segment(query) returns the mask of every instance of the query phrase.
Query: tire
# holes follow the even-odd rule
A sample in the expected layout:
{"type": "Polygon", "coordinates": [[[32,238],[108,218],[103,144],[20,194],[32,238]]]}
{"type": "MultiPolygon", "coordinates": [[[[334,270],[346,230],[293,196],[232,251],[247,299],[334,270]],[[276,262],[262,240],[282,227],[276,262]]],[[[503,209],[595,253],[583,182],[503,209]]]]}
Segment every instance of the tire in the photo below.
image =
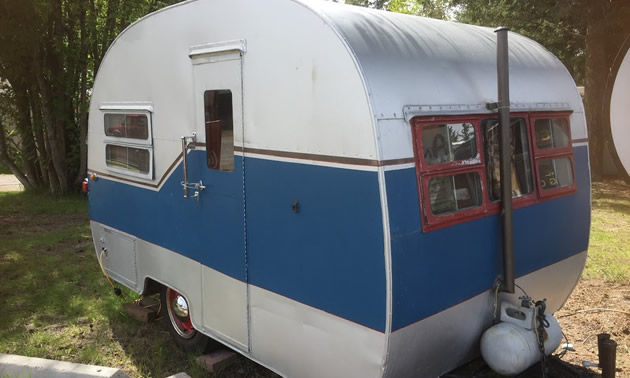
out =
{"type": "Polygon", "coordinates": [[[160,295],[163,324],[170,334],[179,348],[187,352],[198,354],[203,353],[211,343],[209,338],[205,335],[197,331],[193,326],[188,313],[188,302],[181,294],[174,290],[163,286],[160,295]]]}

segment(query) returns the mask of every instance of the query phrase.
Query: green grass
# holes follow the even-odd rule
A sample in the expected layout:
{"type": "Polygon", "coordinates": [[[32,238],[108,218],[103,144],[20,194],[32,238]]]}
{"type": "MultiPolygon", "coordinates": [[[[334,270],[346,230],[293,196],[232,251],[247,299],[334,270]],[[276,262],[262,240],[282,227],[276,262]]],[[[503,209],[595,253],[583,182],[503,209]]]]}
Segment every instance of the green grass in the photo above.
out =
{"type": "Polygon", "coordinates": [[[609,181],[593,183],[592,219],[589,251],[583,277],[587,279],[602,279],[607,281],[622,282],[630,280],[630,186],[621,181],[609,181]]]}
{"type": "Polygon", "coordinates": [[[245,377],[274,376],[265,369],[241,357],[236,363],[215,375],[209,374],[194,362],[194,356],[187,355],[176,348],[169,335],[158,323],[145,324],[131,318],[120,310],[121,305],[138,297],[128,290],[124,290],[125,299],[116,296],[101,273],[91,239],[86,199],[81,197],[52,198],[27,192],[0,192],[0,307],[2,311],[0,318],[0,353],[5,353],[116,367],[135,377],[164,377],[183,371],[194,377],[245,377]]]}

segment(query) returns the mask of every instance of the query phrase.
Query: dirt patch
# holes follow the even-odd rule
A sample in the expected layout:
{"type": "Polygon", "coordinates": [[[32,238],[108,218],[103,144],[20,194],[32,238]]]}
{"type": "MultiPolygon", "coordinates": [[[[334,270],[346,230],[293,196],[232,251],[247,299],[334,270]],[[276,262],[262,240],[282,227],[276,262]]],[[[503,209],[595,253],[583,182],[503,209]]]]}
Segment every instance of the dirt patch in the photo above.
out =
{"type": "Polygon", "coordinates": [[[0,192],[5,191],[19,191],[23,190],[23,186],[21,184],[14,175],[8,175],[0,174],[0,192]]]}
{"type": "Polygon", "coordinates": [[[612,283],[594,279],[580,281],[563,308],[555,314],[570,343],[573,344],[575,351],[569,351],[562,359],[574,365],[582,365],[582,361],[598,362],[597,333],[609,333],[617,343],[617,377],[630,377],[630,285],[626,283],[612,283]]]}

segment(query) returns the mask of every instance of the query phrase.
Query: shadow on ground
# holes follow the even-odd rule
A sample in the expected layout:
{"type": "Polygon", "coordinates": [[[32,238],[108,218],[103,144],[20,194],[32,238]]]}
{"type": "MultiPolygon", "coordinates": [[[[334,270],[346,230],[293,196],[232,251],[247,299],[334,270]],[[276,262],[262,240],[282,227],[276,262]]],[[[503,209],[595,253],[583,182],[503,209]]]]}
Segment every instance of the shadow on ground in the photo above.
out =
{"type": "MultiPolygon", "coordinates": [[[[573,365],[554,356],[547,359],[548,370],[547,371],[547,378],[593,378],[601,376],[592,371],[579,365],[573,365]]],[[[485,378],[499,378],[504,376],[494,373],[480,357],[466,365],[459,368],[454,371],[442,376],[442,378],[468,378],[472,377],[485,378]]],[[[516,378],[543,378],[543,373],[540,363],[537,363],[519,375],[513,376],[516,378]]]]}
{"type": "MultiPolygon", "coordinates": [[[[110,319],[110,326],[113,337],[122,348],[127,356],[137,368],[139,376],[164,377],[181,372],[185,372],[194,378],[198,377],[245,378],[275,378],[279,376],[260,365],[240,355],[236,359],[232,364],[215,373],[209,373],[196,364],[196,355],[187,354],[177,348],[162,323],[162,318],[158,314],[158,319],[150,323],[143,323],[130,318],[121,323],[115,319],[110,319]],[[130,332],[130,326],[134,328],[136,332],[130,332]]],[[[217,343],[214,349],[223,347],[217,343]]]]}

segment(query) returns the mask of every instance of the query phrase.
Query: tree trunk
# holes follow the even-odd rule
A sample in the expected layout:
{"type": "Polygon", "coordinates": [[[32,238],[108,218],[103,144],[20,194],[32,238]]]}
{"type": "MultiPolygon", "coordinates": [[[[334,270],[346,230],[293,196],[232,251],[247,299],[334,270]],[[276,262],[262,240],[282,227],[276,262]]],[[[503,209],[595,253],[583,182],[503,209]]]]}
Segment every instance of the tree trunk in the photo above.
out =
{"type": "Polygon", "coordinates": [[[587,29],[586,34],[585,101],[586,115],[588,127],[591,169],[593,180],[600,180],[603,176],[604,147],[605,143],[604,136],[604,124],[601,106],[603,102],[603,87],[607,76],[606,51],[605,46],[602,42],[606,34],[605,15],[605,10],[601,1],[587,1],[587,29]]]}
{"type": "Polygon", "coordinates": [[[626,0],[585,0],[587,11],[586,56],[586,68],[585,103],[589,134],[590,158],[593,180],[601,180],[604,175],[604,162],[606,147],[608,143],[606,130],[609,126],[604,115],[607,100],[606,85],[614,59],[623,43],[624,37],[630,30],[626,21],[630,13],[627,9],[626,0]]]}
{"type": "Polygon", "coordinates": [[[37,152],[39,167],[41,173],[40,176],[43,186],[49,186],[48,172],[49,166],[48,154],[46,150],[42,126],[41,113],[41,109],[36,91],[36,87],[34,84],[29,92],[29,101],[32,114],[32,123],[37,152]]]}
{"type": "Polygon", "coordinates": [[[63,149],[60,146],[58,140],[60,139],[57,132],[58,129],[55,117],[51,108],[52,102],[49,93],[48,85],[43,75],[42,70],[39,51],[39,47],[35,47],[35,51],[33,65],[35,69],[35,73],[39,87],[41,98],[42,118],[46,133],[46,138],[54,172],[58,181],[61,192],[67,192],[68,184],[64,161],[65,157],[63,149]]]}
{"type": "Polygon", "coordinates": [[[37,167],[37,153],[32,128],[30,106],[28,98],[28,93],[21,85],[17,85],[14,81],[12,85],[16,98],[17,112],[17,128],[20,140],[22,164],[26,176],[32,187],[38,187],[40,183],[37,167]]]}

